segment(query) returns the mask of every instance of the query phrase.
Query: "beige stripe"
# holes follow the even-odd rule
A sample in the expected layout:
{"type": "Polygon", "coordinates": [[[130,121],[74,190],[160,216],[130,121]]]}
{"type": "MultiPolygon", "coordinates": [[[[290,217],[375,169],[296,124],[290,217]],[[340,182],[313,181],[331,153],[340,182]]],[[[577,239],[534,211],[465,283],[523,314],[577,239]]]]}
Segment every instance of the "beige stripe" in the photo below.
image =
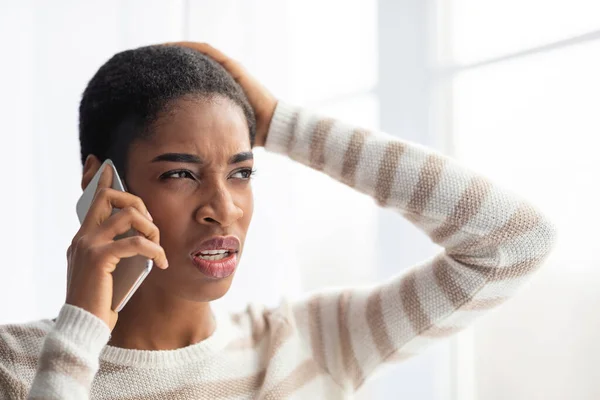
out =
{"type": "Polygon", "coordinates": [[[349,304],[352,292],[350,290],[346,290],[339,295],[338,308],[338,322],[342,361],[346,375],[352,383],[354,388],[358,387],[363,383],[364,379],[360,365],[357,359],[352,345],[352,341],[350,327],[352,323],[349,319],[349,304]]]}
{"type": "MultiPolygon", "coordinates": [[[[8,395],[7,399],[24,399],[27,395],[28,390],[26,385],[18,379],[12,374],[2,365],[0,365],[0,396],[8,395]]],[[[3,362],[7,359],[3,357],[3,362]]]]}
{"type": "Polygon", "coordinates": [[[2,328],[5,332],[17,338],[42,338],[47,335],[48,331],[40,328],[31,326],[10,325],[2,328]]]}
{"type": "Polygon", "coordinates": [[[144,400],[189,398],[192,399],[202,398],[211,399],[223,399],[240,396],[246,396],[250,393],[256,393],[264,383],[265,371],[260,372],[260,373],[246,377],[233,379],[225,379],[216,381],[195,383],[195,384],[171,390],[158,392],[147,392],[125,397],[113,397],[112,400],[144,400]]]}
{"type": "Polygon", "coordinates": [[[532,259],[521,260],[512,265],[504,267],[492,267],[481,265],[471,265],[470,268],[471,269],[487,276],[487,282],[496,282],[520,278],[530,275],[536,268],[540,266],[547,257],[547,255],[542,255],[542,256],[531,258],[532,259]]]}
{"type": "Polygon", "coordinates": [[[0,351],[1,359],[11,358],[14,364],[20,366],[32,368],[36,368],[38,363],[39,355],[32,355],[21,352],[24,348],[31,347],[37,341],[41,347],[44,338],[47,334],[47,331],[37,327],[14,325],[2,326],[3,336],[8,340],[0,340],[0,351]],[[13,343],[13,348],[9,343],[9,341],[13,343]]]}
{"type": "Polygon", "coordinates": [[[424,211],[435,189],[439,183],[445,166],[447,161],[443,158],[436,154],[432,154],[428,156],[419,173],[419,178],[410,200],[407,206],[407,210],[417,214],[422,214],[424,211]]]}
{"type": "Polygon", "coordinates": [[[386,360],[386,362],[390,363],[399,362],[406,360],[416,355],[417,354],[407,352],[399,351],[398,351],[389,356],[386,360]]]}
{"type": "Polygon", "coordinates": [[[509,234],[513,236],[526,233],[531,231],[539,225],[540,221],[540,213],[529,204],[521,204],[517,210],[513,213],[508,221],[500,228],[496,231],[496,235],[501,236],[501,233],[509,234]]]}
{"type": "Polygon", "coordinates": [[[499,298],[481,299],[475,299],[467,303],[461,307],[461,310],[467,311],[471,310],[476,311],[483,311],[492,309],[500,305],[508,299],[503,297],[497,297],[499,298]]]}
{"type": "Polygon", "coordinates": [[[377,290],[368,297],[366,312],[366,319],[374,342],[378,350],[381,359],[385,359],[394,351],[395,347],[392,340],[389,335],[383,313],[381,290],[377,290]]]}
{"type": "Polygon", "coordinates": [[[439,339],[446,338],[453,335],[462,330],[462,328],[458,327],[443,327],[433,326],[428,329],[420,335],[425,337],[439,339]]]}
{"type": "Polygon", "coordinates": [[[322,322],[320,310],[321,306],[321,297],[316,294],[308,303],[308,320],[312,351],[315,361],[325,369],[327,370],[327,365],[325,357],[325,347],[324,343],[322,322]]]}
{"type": "Polygon", "coordinates": [[[311,381],[319,375],[320,368],[313,359],[308,359],[299,365],[286,377],[267,393],[264,399],[288,399],[296,391],[311,381]]]}
{"type": "Polygon", "coordinates": [[[456,307],[462,306],[471,296],[471,294],[463,289],[457,282],[452,273],[453,269],[449,263],[445,258],[445,255],[441,254],[435,258],[432,266],[437,285],[451,303],[456,307]]]}
{"type": "Polygon", "coordinates": [[[543,262],[547,257],[547,254],[542,256],[536,257],[529,259],[520,261],[508,267],[498,268],[494,268],[494,274],[492,278],[493,281],[498,281],[509,280],[518,278],[522,278],[531,274],[537,267],[541,266],[543,262]]]}
{"type": "Polygon", "coordinates": [[[350,142],[344,156],[341,177],[341,181],[351,187],[354,187],[356,183],[356,173],[360,160],[364,146],[367,137],[371,135],[369,131],[361,129],[356,129],[351,136],[350,142]]]}
{"type": "Polygon", "coordinates": [[[13,351],[11,354],[14,364],[25,367],[34,368],[38,365],[39,356],[30,355],[25,353],[17,352],[13,351]]]}
{"type": "MultiPolygon", "coordinates": [[[[466,242],[455,247],[449,250],[449,254],[457,254],[461,255],[477,249],[492,247],[496,247],[513,239],[518,236],[529,232],[536,228],[540,222],[540,214],[528,204],[521,204],[505,224],[491,232],[483,238],[479,237],[471,241],[466,242]]],[[[467,253],[466,258],[470,257],[467,253]]]]}
{"type": "Polygon", "coordinates": [[[297,140],[297,136],[296,131],[298,126],[299,118],[299,111],[294,111],[293,115],[292,115],[290,124],[288,128],[290,133],[290,139],[288,143],[287,144],[287,154],[292,154],[293,151],[295,147],[297,140]]]}
{"type": "Polygon", "coordinates": [[[422,333],[425,329],[429,328],[432,324],[431,318],[424,310],[418,296],[416,281],[416,270],[411,270],[401,279],[400,290],[401,303],[414,331],[418,334],[422,333]]]}
{"type": "Polygon", "coordinates": [[[391,190],[396,177],[399,161],[406,148],[403,143],[395,141],[390,141],[387,145],[380,163],[377,177],[377,181],[375,189],[375,199],[380,206],[385,206],[391,194],[391,190]]]}
{"type": "Polygon", "coordinates": [[[441,243],[465,226],[480,210],[485,199],[491,189],[491,185],[489,181],[480,177],[476,177],[471,180],[469,185],[465,190],[451,214],[443,225],[435,230],[431,235],[432,240],[436,243],[441,243]]]}
{"type": "Polygon", "coordinates": [[[330,134],[335,121],[332,119],[327,118],[318,120],[314,128],[310,144],[310,166],[317,170],[323,170],[325,163],[325,158],[324,156],[326,140],[330,134]]]}
{"type": "Polygon", "coordinates": [[[85,388],[89,388],[93,379],[95,373],[84,361],[69,353],[64,350],[60,351],[51,351],[43,353],[43,355],[40,359],[38,369],[40,373],[46,373],[51,372],[60,374],[71,378],[85,388]]]}

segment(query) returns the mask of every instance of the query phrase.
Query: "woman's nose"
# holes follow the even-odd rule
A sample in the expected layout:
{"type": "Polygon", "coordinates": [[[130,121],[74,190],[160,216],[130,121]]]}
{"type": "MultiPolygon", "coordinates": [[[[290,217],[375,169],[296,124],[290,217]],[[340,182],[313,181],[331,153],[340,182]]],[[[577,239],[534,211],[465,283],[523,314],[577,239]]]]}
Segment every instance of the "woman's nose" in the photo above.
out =
{"type": "Polygon", "coordinates": [[[214,189],[211,193],[210,197],[206,198],[206,202],[201,205],[196,212],[196,219],[200,224],[218,225],[226,227],[232,224],[243,216],[243,210],[237,206],[231,193],[225,187],[220,187],[214,189]]]}

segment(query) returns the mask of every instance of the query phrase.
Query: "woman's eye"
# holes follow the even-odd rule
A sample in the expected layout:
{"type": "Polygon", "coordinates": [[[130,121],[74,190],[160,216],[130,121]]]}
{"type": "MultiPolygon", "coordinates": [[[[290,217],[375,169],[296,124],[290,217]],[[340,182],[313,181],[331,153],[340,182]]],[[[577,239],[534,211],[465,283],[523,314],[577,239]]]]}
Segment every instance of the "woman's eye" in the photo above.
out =
{"type": "Polygon", "coordinates": [[[161,179],[178,179],[185,178],[194,179],[194,177],[190,171],[184,170],[178,170],[176,171],[170,171],[165,173],[161,175],[161,179]]]}
{"type": "Polygon", "coordinates": [[[247,180],[251,178],[255,171],[251,169],[243,169],[235,172],[230,176],[233,178],[242,179],[247,180]]]}

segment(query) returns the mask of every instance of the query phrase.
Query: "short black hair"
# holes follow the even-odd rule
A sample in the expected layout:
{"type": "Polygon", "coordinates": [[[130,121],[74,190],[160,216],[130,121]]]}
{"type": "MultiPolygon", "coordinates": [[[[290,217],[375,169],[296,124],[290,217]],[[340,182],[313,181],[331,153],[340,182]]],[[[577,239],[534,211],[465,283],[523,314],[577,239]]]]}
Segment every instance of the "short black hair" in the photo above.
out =
{"type": "Polygon", "coordinates": [[[251,146],[254,145],[256,123],[253,111],[242,89],[222,66],[208,56],[189,48],[167,45],[153,45],[125,51],[116,54],[100,67],[89,83],[83,94],[79,109],[79,133],[82,165],[90,153],[96,156],[102,161],[110,157],[121,174],[125,172],[126,157],[129,146],[134,139],[146,137],[152,133],[151,127],[161,113],[167,110],[169,102],[190,95],[209,100],[219,95],[231,100],[241,108],[247,121],[251,146]]]}

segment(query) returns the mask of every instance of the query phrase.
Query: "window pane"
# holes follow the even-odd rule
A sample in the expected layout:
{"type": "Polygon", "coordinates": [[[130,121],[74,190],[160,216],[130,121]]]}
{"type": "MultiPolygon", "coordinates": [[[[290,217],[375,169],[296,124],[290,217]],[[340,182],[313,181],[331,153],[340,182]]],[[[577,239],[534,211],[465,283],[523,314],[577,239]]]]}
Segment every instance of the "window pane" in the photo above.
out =
{"type": "Polygon", "coordinates": [[[600,197],[598,154],[600,146],[600,77],[600,40],[466,72],[457,77],[454,85],[456,150],[458,157],[507,187],[524,195],[542,208],[557,226],[559,234],[556,250],[529,287],[496,312],[493,318],[483,319],[475,328],[475,349],[478,398],[489,400],[547,398],[598,399],[597,370],[592,360],[600,358],[600,346],[596,338],[600,323],[596,308],[589,305],[600,303],[600,274],[597,248],[599,219],[598,204],[600,197]]]}
{"type": "Polygon", "coordinates": [[[453,43],[456,62],[460,64],[471,63],[531,48],[598,30],[600,30],[600,1],[593,0],[454,0],[452,15],[453,43]]]}
{"type": "Polygon", "coordinates": [[[375,0],[259,0],[252,1],[242,0],[196,0],[190,2],[188,15],[190,40],[207,41],[239,60],[263,83],[281,97],[296,104],[312,104],[333,99],[338,99],[368,91],[374,87],[377,81],[377,9],[375,0]]]}
{"type": "Polygon", "coordinates": [[[290,55],[293,68],[294,100],[302,103],[315,101],[371,89],[376,83],[377,78],[376,49],[376,0],[332,0],[328,1],[314,0],[290,0],[290,22],[288,28],[290,32],[290,45],[295,49],[290,55]]]}

